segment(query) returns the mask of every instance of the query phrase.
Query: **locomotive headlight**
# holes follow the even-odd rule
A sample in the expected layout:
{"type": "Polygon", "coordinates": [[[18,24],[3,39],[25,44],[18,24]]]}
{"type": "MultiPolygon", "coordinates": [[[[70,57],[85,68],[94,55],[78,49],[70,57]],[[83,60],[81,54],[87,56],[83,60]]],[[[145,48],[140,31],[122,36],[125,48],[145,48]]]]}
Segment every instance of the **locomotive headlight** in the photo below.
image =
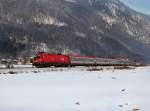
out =
{"type": "Polygon", "coordinates": [[[61,57],[61,61],[64,61],[66,59],[62,58],[61,57]]]}

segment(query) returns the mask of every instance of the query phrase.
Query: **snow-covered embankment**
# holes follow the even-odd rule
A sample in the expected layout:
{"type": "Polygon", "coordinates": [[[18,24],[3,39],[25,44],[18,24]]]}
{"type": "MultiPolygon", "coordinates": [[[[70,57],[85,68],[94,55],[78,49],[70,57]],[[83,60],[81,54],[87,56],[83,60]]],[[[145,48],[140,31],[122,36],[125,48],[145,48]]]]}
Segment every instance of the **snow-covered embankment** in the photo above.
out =
{"type": "Polygon", "coordinates": [[[149,106],[150,100],[150,67],[143,68],[138,68],[134,70],[106,70],[96,71],[76,70],[72,70],[48,71],[44,71],[37,73],[32,72],[28,73],[17,74],[13,75],[9,74],[4,75],[0,75],[0,111],[149,111],[150,109],[150,104],[149,106]]]}

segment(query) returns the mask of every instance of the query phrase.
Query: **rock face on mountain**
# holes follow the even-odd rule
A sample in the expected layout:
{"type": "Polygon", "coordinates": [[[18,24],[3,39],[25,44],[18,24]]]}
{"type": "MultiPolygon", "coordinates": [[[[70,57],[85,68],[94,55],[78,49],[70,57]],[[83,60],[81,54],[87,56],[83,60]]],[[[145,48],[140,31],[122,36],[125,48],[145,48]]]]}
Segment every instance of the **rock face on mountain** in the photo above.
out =
{"type": "Polygon", "coordinates": [[[142,14],[132,10],[117,0],[0,0],[0,56],[4,58],[5,57],[17,57],[23,54],[30,55],[34,52],[35,48],[40,47],[38,48],[45,47],[48,49],[62,50],[66,49],[70,49],[75,52],[80,52],[81,55],[95,55],[101,57],[123,56],[127,57],[141,61],[150,61],[150,16],[142,14]]]}

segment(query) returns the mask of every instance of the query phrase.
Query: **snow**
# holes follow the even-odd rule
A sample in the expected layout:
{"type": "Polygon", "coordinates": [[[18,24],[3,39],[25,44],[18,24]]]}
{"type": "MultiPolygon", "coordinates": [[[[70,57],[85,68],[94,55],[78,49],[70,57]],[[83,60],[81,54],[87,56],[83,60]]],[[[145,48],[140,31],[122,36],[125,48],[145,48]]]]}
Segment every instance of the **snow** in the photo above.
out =
{"type": "Polygon", "coordinates": [[[76,31],[76,33],[75,31],[76,36],[83,38],[87,37],[86,36],[86,34],[85,33],[76,31]]]}
{"type": "Polygon", "coordinates": [[[78,1],[74,0],[65,0],[65,1],[73,3],[76,3],[78,1]]]}
{"type": "Polygon", "coordinates": [[[92,6],[92,2],[93,1],[89,0],[88,1],[90,5],[91,6],[92,6]]]}
{"type": "Polygon", "coordinates": [[[113,69],[106,70],[106,69],[99,71],[87,71],[86,68],[81,67],[79,68],[62,68],[54,69],[56,68],[48,69],[38,69],[34,68],[30,69],[25,69],[22,71],[29,70],[24,73],[19,72],[16,74],[0,74],[0,111],[134,111],[133,109],[137,109],[136,111],[150,111],[150,86],[149,88],[150,82],[150,67],[142,67],[130,70],[111,70],[113,69]],[[38,73],[33,72],[34,70],[39,71],[38,73]]]}
{"type": "Polygon", "coordinates": [[[28,64],[26,65],[14,65],[14,68],[32,68],[32,64],[28,64]]]}

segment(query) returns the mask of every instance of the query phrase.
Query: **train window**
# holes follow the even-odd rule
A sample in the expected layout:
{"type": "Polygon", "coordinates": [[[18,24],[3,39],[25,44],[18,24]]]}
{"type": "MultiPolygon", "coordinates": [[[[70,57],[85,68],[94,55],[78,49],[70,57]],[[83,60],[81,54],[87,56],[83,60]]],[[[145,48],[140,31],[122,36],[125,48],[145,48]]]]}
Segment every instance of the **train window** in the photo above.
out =
{"type": "Polygon", "coordinates": [[[37,56],[36,59],[40,59],[40,56],[37,56]]]}
{"type": "Polygon", "coordinates": [[[76,61],[89,62],[95,62],[98,61],[94,58],[83,58],[77,57],[79,58],[75,57],[72,57],[71,59],[72,61],[76,61]]]}

